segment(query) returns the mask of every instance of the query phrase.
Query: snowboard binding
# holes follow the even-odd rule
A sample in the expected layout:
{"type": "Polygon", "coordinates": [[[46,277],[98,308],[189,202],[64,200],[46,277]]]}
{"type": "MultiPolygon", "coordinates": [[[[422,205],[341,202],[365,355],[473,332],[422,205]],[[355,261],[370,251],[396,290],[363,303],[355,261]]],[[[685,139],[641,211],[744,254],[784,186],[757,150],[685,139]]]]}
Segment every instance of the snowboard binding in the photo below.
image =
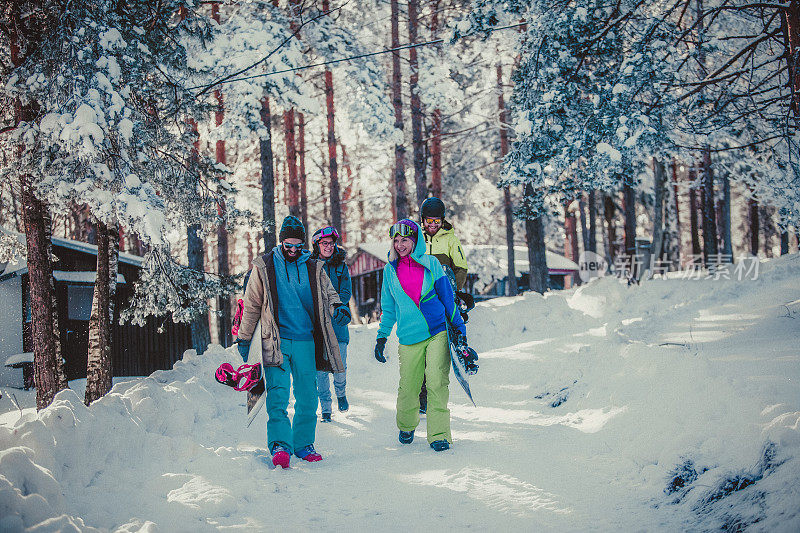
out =
{"type": "Polygon", "coordinates": [[[232,364],[226,362],[221,364],[216,371],[215,376],[216,380],[220,383],[231,387],[238,391],[251,391],[262,383],[261,376],[261,363],[251,364],[244,364],[234,371],[232,364]]]}
{"type": "Polygon", "coordinates": [[[467,374],[470,375],[474,375],[478,372],[479,366],[477,363],[478,357],[477,353],[471,347],[464,345],[458,346],[458,358],[463,365],[467,374]]]}

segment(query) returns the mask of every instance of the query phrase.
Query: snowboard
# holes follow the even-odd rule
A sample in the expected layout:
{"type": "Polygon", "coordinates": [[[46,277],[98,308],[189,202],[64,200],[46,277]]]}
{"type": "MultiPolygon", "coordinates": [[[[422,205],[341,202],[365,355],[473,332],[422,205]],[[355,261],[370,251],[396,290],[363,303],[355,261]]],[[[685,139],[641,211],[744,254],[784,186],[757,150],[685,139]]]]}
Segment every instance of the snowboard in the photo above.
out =
{"type": "MultiPolygon", "coordinates": [[[[263,407],[266,400],[265,389],[265,380],[266,370],[262,364],[261,380],[254,388],[247,392],[247,399],[246,403],[247,411],[247,418],[246,427],[249,427],[257,415],[263,407]]],[[[261,335],[262,331],[260,319],[257,324],[251,340],[248,356],[248,362],[253,361],[262,361],[262,356],[261,335]]]]}
{"type": "MultiPolygon", "coordinates": [[[[468,378],[468,372],[464,360],[465,356],[471,353],[477,358],[477,354],[473,350],[463,343],[456,342],[460,337],[449,317],[446,316],[448,341],[450,351],[451,363],[452,368],[457,381],[475,407],[476,404],[471,393],[468,378]]],[[[455,275],[449,266],[443,265],[444,269],[452,288],[455,302],[462,309],[459,303],[459,296],[457,296],[455,275]]],[[[465,314],[474,307],[474,301],[469,294],[469,300],[466,304],[465,314]]]]}

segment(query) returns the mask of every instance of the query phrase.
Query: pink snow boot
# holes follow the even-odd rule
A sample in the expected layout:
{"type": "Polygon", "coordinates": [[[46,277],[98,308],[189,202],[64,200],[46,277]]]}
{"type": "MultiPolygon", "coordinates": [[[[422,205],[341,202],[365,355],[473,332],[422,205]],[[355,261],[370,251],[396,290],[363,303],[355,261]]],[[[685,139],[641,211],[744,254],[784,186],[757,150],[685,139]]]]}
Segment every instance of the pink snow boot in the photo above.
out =
{"type": "Polygon", "coordinates": [[[296,456],[306,461],[311,462],[315,462],[320,461],[323,459],[321,455],[315,451],[313,445],[308,445],[301,448],[295,452],[296,456]]]}
{"type": "Polygon", "coordinates": [[[275,467],[280,466],[284,469],[289,468],[290,462],[290,455],[286,449],[281,446],[277,445],[273,448],[272,462],[275,467]]]}

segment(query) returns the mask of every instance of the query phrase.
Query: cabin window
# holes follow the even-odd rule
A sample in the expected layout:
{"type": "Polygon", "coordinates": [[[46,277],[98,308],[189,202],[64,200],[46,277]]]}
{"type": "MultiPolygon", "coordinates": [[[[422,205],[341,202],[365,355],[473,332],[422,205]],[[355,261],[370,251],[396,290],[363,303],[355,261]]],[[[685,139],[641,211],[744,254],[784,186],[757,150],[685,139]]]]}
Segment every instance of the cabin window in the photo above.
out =
{"type": "Polygon", "coordinates": [[[93,296],[94,287],[91,285],[67,285],[68,305],[68,320],[88,321],[90,318],[93,296]]]}

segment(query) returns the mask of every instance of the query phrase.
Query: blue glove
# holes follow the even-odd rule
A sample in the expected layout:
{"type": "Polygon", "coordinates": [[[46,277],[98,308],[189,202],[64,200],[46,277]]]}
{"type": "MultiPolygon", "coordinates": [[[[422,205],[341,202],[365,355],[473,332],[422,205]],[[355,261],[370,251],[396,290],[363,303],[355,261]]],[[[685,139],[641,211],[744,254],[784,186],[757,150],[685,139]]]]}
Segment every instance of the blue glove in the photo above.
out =
{"type": "Polygon", "coordinates": [[[340,326],[345,326],[351,322],[351,314],[347,306],[343,305],[338,306],[332,316],[332,320],[335,325],[340,326]]]}
{"type": "Polygon", "coordinates": [[[377,338],[374,354],[376,360],[382,363],[386,363],[386,359],[384,355],[384,351],[387,340],[386,338],[377,338]]]}
{"type": "Polygon", "coordinates": [[[241,357],[245,363],[247,362],[251,343],[251,341],[238,340],[237,344],[237,348],[241,357]]]}

